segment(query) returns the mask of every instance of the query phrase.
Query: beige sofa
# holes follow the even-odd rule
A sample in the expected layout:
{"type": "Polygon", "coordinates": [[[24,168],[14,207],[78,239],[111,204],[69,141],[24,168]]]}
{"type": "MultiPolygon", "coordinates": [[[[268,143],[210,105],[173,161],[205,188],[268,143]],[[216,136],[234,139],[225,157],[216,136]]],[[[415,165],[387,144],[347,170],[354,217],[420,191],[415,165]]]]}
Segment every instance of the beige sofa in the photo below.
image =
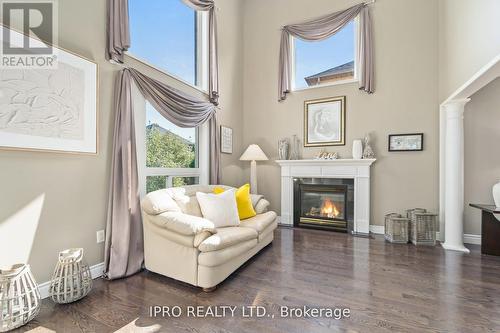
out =
{"type": "Polygon", "coordinates": [[[149,270],[202,288],[206,291],[212,290],[229,275],[273,240],[273,233],[277,226],[276,213],[267,210],[269,202],[260,196],[252,194],[252,203],[257,213],[255,217],[240,221],[240,226],[232,227],[215,228],[214,224],[208,220],[203,218],[196,196],[196,192],[211,193],[215,186],[192,185],[179,188],[166,189],[152,192],[145,196],[141,203],[143,217],[144,233],[145,267],[149,270]]]}

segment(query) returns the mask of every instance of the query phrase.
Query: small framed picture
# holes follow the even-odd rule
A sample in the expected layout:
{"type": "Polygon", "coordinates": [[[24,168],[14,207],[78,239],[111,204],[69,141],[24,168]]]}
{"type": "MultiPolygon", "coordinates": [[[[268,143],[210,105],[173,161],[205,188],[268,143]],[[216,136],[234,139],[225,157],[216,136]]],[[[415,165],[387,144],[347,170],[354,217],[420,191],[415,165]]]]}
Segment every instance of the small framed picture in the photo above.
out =
{"type": "Polygon", "coordinates": [[[410,134],[393,134],[389,135],[388,144],[388,149],[390,152],[407,151],[423,151],[423,133],[412,133],[410,134]]]}
{"type": "Polygon", "coordinates": [[[315,100],[305,101],[304,106],[304,147],[322,146],[345,145],[345,108],[346,96],[335,97],[315,100]]]}
{"type": "Polygon", "coordinates": [[[233,132],[232,128],[224,126],[221,126],[221,153],[232,154],[233,152],[233,132]]]}

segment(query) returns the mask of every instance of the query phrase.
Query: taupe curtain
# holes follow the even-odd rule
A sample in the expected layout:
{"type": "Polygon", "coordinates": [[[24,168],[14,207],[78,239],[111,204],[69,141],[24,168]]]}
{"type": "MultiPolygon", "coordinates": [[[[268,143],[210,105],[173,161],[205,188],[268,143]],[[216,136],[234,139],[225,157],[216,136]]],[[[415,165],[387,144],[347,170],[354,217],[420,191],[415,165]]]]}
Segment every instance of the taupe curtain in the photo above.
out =
{"type": "MultiPolygon", "coordinates": [[[[129,18],[128,11],[128,0],[107,0],[107,35],[106,58],[123,64],[123,59],[124,53],[130,46],[129,18]]],[[[181,0],[187,5],[197,11],[207,11],[209,16],[208,47],[208,55],[209,99],[213,104],[218,105],[219,94],[218,61],[217,33],[216,10],[214,0],[181,0]]]]}
{"type": "Polygon", "coordinates": [[[220,141],[215,105],[207,101],[201,101],[145,75],[134,69],[127,68],[120,71],[116,82],[115,93],[116,117],[114,135],[111,180],[110,184],[108,214],[105,251],[105,268],[107,278],[112,279],[125,277],[137,272],[142,268],[143,260],[143,237],[139,195],[133,108],[131,92],[132,79],[147,101],[151,103],[160,114],[176,125],[182,127],[196,127],[208,121],[210,140],[210,182],[215,185],[220,183],[220,141]]]}
{"type": "Polygon", "coordinates": [[[124,53],[130,46],[129,18],[128,11],[128,0],[107,0],[107,32],[106,55],[106,59],[118,62],[119,63],[123,63],[123,59],[124,53]]]}
{"type": "Polygon", "coordinates": [[[279,65],[279,101],[286,99],[286,94],[291,91],[291,59],[290,40],[291,36],[295,37],[308,41],[316,41],[323,40],[335,34],[358,15],[360,22],[360,29],[358,57],[360,65],[360,89],[368,93],[374,93],[373,76],[373,44],[372,35],[371,18],[368,5],[364,3],[360,3],[345,10],[333,13],[313,20],[298,24],[287,25],[282,28],[279,65]]]}
{"type": "Polygon", "coordinates": [[[105,268],[106,276],[110,279],[114,279],[129,276],[142,269],[143,259],[143,233],[139,200],[138,177],[134,123],[134,117],[132,107],[132,98],[129,72],[121,71],[117,78],[115,85],[115,92],[116,110],[110,185],[109,195],[105,250],[105,268]]]}
{"type": "Polygon", "coordinates": [[[218,105],[219,92],[218,71],[218,57],[217,34],[216,8],[215,5],[214,0],[181,0],[187,5],[197,11],[208,11],[209,18],[208,45],[209,49],[208,52],[209,57],[208,61],[209,79],[209,95],[210,101],[216,105],[218,105]]]}

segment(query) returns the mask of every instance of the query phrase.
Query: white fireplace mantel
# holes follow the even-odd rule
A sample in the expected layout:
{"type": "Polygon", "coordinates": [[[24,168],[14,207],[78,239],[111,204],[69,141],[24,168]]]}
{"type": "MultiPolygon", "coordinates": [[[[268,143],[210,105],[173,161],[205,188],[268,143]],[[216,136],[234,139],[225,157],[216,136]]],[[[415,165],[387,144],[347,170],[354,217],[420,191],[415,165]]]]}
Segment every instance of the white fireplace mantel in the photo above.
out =
{"type": "Polygon", "coordinates": [[[368,234],[370,222],[370,167],[377,159],[339,159],[337,160],[279,160],[275,161],[281,166],[281,224],[291,226],[293,226],[294,217],[293,214],[293,193],[294,191],[293,178],[338,178],[343,179],[347,178],[354,179],[354,217],[353,232],[360,234],[368,234]]]}

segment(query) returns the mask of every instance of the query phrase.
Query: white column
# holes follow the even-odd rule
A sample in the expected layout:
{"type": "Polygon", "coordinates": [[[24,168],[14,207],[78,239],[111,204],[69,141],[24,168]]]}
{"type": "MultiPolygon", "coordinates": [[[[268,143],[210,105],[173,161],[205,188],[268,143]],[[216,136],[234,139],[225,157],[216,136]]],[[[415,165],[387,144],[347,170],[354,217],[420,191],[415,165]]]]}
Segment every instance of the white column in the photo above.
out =
{"type": "Polygon", "coordinates": [[[463,116],[465,104],[471,99],[461,99],[447,102],[444,107],[446,122],[445,151],[445,203],[445,231],[445,241],[442,245],[444,249],[466,252],[470,251],[463,245],[463,225],[464,203],[464,131],[463,116]]]}

